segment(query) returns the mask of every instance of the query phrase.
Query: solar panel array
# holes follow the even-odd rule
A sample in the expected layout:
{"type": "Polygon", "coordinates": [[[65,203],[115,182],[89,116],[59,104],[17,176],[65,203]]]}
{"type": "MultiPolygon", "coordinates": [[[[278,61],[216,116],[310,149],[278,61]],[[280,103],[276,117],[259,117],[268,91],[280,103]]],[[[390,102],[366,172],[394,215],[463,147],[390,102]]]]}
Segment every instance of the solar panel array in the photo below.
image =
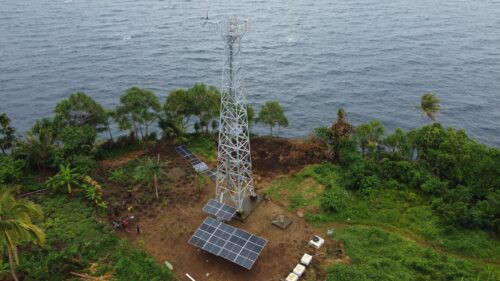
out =
{"type": "Polygon", "coordinates": [[[188,243],[213,254],[221,257],[239,265],[247,269],[251,269],[253,265],[267,243],[267,240],[209,217],[207,217],[190,239],[188,243]]]}
{"type": "Polygon", "coordinates": [[[203,206],[203,211],[209,214],[215,215],[216,216],[218,220],[224,220],[228,221],[232,219],[236,213],[236,208],[230,206],[225,204],[221,203],[214,199],[210,199],[204,207],[203,206]]]}
{"type": "Polygon", "coordinates": [[[211,179],[215,181],[217,178],[217,170],[215,169],[209,169],[209,167],[202,161],[193,154],[187,147],[183,146],[179,146],[174,149],[186,160],[189,161],[193,168],[194,169],[198,172],[202,172],[207,174],[211,179]]]}

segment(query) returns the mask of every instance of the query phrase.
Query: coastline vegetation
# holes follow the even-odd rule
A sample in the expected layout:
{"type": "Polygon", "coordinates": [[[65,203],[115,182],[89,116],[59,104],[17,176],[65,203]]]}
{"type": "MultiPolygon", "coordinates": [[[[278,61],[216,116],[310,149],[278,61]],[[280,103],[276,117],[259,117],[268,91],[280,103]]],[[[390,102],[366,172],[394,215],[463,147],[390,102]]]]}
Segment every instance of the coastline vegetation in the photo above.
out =
{"type": "MultiPolygon", "coordinates": [[[[308,221],[316,225],[336,225],[335,238],[345,241],[353,265],[336,264],[328,268],[328,280],[496,280],[500,275],[500,149],[478,143],[468,137],[465,131],[446,128],[437,122],[436,116],[440,109],[439,100],[433,93],[423,95],[419,109],[434,122],[407,132],[399,129],[388,135],[382,123],[376,120],[355,126],[348,121],[345,111],[340,109],[332,126],[315,128],[308,141],[320,143],[328,153],[325,163],[305,167],[301,172],[272,182],[265,192],[270,198],[286,202],[291,210],[305,210],[308,221]],[[282,189],[289,195],[283,198],[282,189]]],[[[174,277],[168,269],[160,265],[140,247],[128,245],[114,234],[109,225],[102,222],[109,207],[102,193],[105,188],[92,173],[99,161],[114,158],[159,142],[189,145],[194,152],[209,161],[215,161],[220,94],[217,88],[199,83],[188,89],[175,89],[162,103],[153,91],[136,87],[130,88],[122,95],[116,108],[106,109],[85,93],[73,93],[55,106],[54,117],[39,119],[23,137],[19,137],[6,114],[0,114],[0,185],[1,221],[4,235],[0,239],[0,273],[24,280],[63,280],[76,277],[82,272],[89,276],[98,276],[120,280],[170,280],[174,277]],[[2,212],[14,203],[29,206],[30,212],[12,213],[13,218],[28,226],[26,234],[7,224],[11,219],[2,212]],[[15,196],[36,191],[29,201],[15,196]],[[113,135],[116,128],[126,134],[118,137],[113,135]]],[[[133,180],[143,183],[158,197],[158,183],[167,164],[158,159],[146,158],[135,167],[117,168],[109,171],[109,181],[127,184],[133,180]]],[[[284,111],[277,101],[268,101],[257,115],[251,106],[247,106],[249,126],[256,122],[270,127],[271,136],[275,126],[286,128],[289,124],[284,111]]],[[[200,189],[205,179],[197,176],[197,185],[200,189]]]]}

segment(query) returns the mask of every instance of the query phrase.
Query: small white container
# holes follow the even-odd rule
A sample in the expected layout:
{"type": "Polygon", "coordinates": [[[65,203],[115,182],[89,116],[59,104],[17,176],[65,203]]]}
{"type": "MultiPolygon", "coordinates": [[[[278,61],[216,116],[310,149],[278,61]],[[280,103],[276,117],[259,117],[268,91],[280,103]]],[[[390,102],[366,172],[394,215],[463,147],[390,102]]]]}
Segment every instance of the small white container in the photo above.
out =
{"type": "Polygon", "coordinates": [[[313,246],[314,248],[319,249],[325,242],[325,240],[319,236],[315,235],[309,242],[309,245],[313,246]]]}
{"type": "Polygon", "coordinates": [[[294,273],[293,272],[291,273],[287,276],[286,281],[297,281],[299,278],[299,276],[298,276],[294,273]]]}
{"type": "Polygon", "coordinates": [[[305,266],[301,264],[297,264],[293,270],[293,273],[297,275],[299,277],[301,277],[304,273],[306,269],[306,267],[305,266]]]}
{"type": "Polygon", "coordinates": [[[312,260],[312,256],[306,253],[307,254],[304,254],[300,261],[300,263],[306,266],[309,266],[312,260]]]}

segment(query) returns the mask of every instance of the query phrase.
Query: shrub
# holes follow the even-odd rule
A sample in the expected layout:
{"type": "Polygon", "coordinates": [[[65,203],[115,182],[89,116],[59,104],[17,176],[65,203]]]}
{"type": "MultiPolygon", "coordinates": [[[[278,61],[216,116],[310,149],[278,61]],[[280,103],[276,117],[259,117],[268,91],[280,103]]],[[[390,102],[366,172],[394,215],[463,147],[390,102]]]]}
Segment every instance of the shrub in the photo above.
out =
{"type": "Polygon", "coordinates": [[[24,166],[24,161],[20,160],[15,160],[10,156],[6,156],[0,155],[0,184],[15,183],[20,181],[21,179],[24,166]]]}
{"type": "Polygon", "coordinates": [[[326,210],[332,212],[338,212],[345,208],[345,202],[347,198],[347,195],[345,191],[338,188],[329,188],[323,195],[322,199],[321,200],[321,207],[326,210]]]}
{"type": "Polygon", "coordinates": [[[84,155],[76,155],[78,156],[74,156],[71,162],[71,165],[75,168],[78,173],[83,174],[90,174],[95,167],[96,165],[96,161],[92,158],[88,156],[84,155]]]}
{"type": "Polygon", "coordinates": [[[125,170],[124,168],[116,168],[118,169],[111,170],[109,173],[108,178],[111,182],[115,183],[120,184],[126,183],[128,181],[129,177],[130,176],[126,175],[125,170]]]}

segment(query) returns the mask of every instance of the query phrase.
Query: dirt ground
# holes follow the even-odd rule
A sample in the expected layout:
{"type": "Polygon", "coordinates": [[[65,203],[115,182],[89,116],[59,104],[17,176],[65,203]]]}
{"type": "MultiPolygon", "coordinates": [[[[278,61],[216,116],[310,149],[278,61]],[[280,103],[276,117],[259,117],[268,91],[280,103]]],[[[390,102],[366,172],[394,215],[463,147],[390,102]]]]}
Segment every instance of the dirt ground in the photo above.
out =
{"type": "Polygon", "coordinates": [[[321,145],[300,140],[293,140],[282,138],[259,137],[251,139],[252,159],[252,165],[254,174],[265,177],[269,177],[275,175],[287,174],[301,170],[307,164],[319,163],[326,159],[326,154],[325,150],[321,145]]]}
{"type": "MultiPolygon", "coordinates": [[[[303,280],[325,280],[325,266],[334,262],[350,262],[345,255],[342,243],[328,239],[326,245],[318,252],[307,244],[315,233],[325,238],[325,229],[315,229],[294,213],[289,212],[282,204],[266,199],[252,212],[244,223],[233,219],[229,224],[268,239],[268,243],[250,271],[246,269],[197,248],[186,242],[207,216],[202,210],[203,205],[215,194],[215,183],[209,179],[198,194],[195,188],[195,172],[189,164],[176,153],[173,146],[159,145],[149,151],[135,152],[110,162],[106,162],[102,169],[124,165],[129,161],[146,154],[153,156],[159,153],[164,161],[167,161],[169,169],[167,179],[169,190],[161,189],[159,200],[155,198],[153,191],[140,187],[132,187],[130,197],[127,190],[131,187],[125,187],[112,184],[108,184],[106,195],[111,204],[110,219],[122,218],[133,215],[137,220],[129,227],[130,233],[119,229],[118,234],[134,243],[140,244],[162,264],[167,261],[173,265],[175,273],[179,280],[189,280],[185,274],[189,274],[196,280],[216,281],[253,280],[263,281],[270,280],[284,280],[305,253],[316,255],[303,280]],[[271,224],[272,218],[279,214],[285,214],[294,221],[285,231],[271,224]],[[135,233],[135,223],[139,223],[141,234],[135,233]]],[[[301,150],[305,145],[280,139],[270,140],[258,139],[251,144],[256,156],[252,155],[255,170],[265,182],[271,175],[275,176],[301,168],[310,162],[317,162],[316,154],[309,154],[301,150]],[[289,163],[285,169],[281,165],[294,158],[302,164],[289,163]]],[[[258,181],[256,188],[259,193],[258,181]]]]}

